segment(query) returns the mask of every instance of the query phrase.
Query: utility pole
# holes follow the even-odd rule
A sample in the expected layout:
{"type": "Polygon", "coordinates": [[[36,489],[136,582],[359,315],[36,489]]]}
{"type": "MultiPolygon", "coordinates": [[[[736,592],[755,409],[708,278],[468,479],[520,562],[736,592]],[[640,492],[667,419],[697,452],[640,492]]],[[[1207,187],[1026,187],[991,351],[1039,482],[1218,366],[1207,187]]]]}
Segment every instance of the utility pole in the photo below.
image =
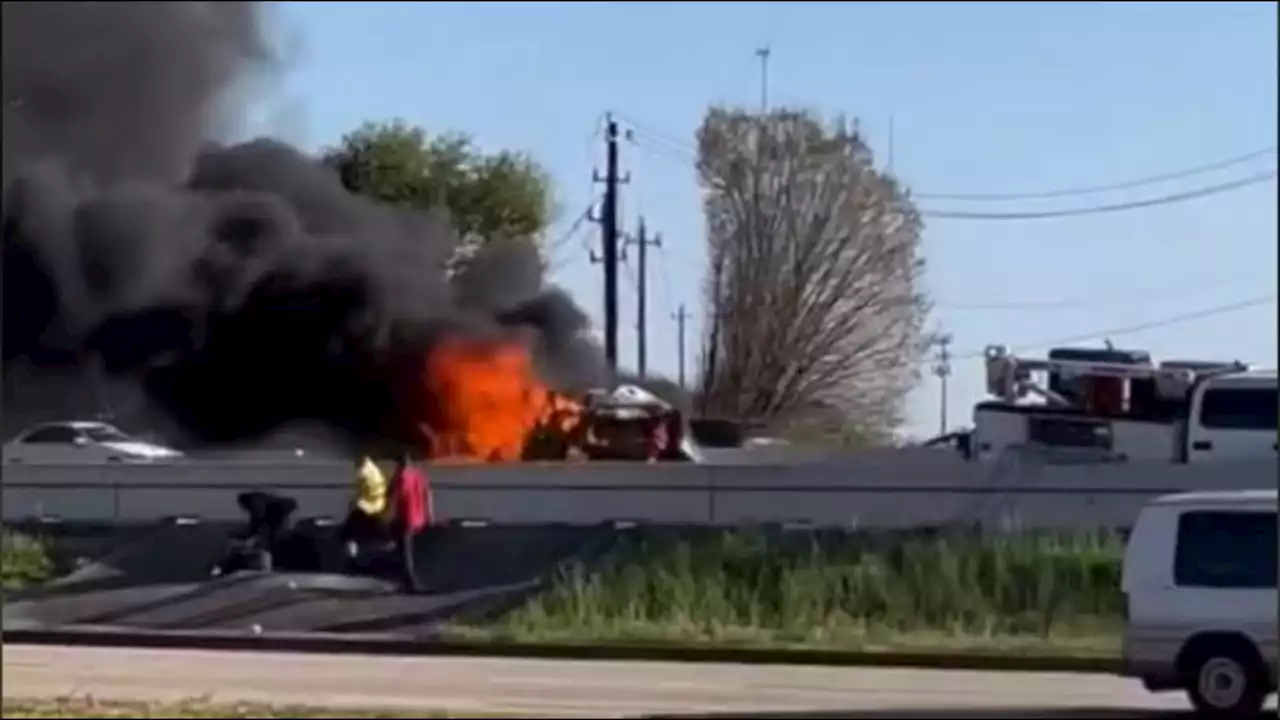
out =
{"type": "Polygon", "coordinates": [[[672,317],[677,323],[678,378],[679,384],[681,388],[686,387],[686,352],[685,348],[686,328],[686,321],[691,317],[684,304],[681,304],[677,312],[673,313],[672,317]]]}
{"type": "Polygon", "coordinates": [[[661,246],[661,235],[648,238],[643,217],[641,217],[636,237],[628,238],[627,245],[634,245],[638,247],[637,314],[636,326],[637,338],[637,370],[639,377],[644,378],[647,373],[647,248],[661,246]]]}
{"type": "Polygon", "coordinates": [[[934,358],[933,374],[940,379],[940,435],[946,435],[948,427],[948,379],[951,373],[951,356],[948,348],[952,341],[952,337],[948,332],[938,336],[933,343],[939,348],[934,358]]]}
{"type": "Polygon", "coordinates": [[[593,181],[605,184],[600,219],[592,218],[601,224],[602,253],[598,259],[593,252],[590,261],[603,263],[604,279],[604,318],[605,352],[610,368],[616,370],[618,365],[618,266],[619,262],[618,201],[618,185],[629,182],[629,177],[618,177],[618,124],[610,113],[606,118],[605,138],[606,148],[606,169],[603,178],[593,171],[593,181]]]}

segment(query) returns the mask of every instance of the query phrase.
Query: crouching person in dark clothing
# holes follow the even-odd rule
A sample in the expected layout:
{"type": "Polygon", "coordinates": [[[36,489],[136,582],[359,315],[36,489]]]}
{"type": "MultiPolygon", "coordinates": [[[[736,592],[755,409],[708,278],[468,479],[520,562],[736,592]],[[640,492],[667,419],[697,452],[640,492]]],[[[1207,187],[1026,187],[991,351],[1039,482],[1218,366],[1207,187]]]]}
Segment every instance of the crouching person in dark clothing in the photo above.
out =
{"type": "Polygon", "coordinates": [[[275,568],[278,554],[288,538],[290,520],[297,507],[297,502],[292,498],[261,491],[247,491],[237,495],[237,503],[248,517],[246,530],[233,537],[233,545],[227,556],[212,571],[217,576],[248,569],[270,572],[275,568]]]}

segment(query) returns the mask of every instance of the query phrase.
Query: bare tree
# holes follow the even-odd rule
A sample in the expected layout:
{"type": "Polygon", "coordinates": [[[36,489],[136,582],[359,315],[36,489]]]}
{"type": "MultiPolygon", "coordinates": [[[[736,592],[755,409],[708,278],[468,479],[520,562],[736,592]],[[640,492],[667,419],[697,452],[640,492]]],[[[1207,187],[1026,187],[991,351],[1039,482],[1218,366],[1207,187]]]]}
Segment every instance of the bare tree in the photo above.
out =
{"type": "Polygon", "coordinates": [[[876,170],[870,150],[855,129],[842,120],[828,125],[810,113],[776,109],[765,116],[713,107],[699,131],[699,164],[710,245],[701,393],[704,412],[777,426],[818,425],[846,433],[851,426],[876,435],[892,431],[901,420],[905,396],[915,381],[923,349],[922,326],[929,307],[921,291],[920,217],[907,195],[890,176],[876,170]]]}

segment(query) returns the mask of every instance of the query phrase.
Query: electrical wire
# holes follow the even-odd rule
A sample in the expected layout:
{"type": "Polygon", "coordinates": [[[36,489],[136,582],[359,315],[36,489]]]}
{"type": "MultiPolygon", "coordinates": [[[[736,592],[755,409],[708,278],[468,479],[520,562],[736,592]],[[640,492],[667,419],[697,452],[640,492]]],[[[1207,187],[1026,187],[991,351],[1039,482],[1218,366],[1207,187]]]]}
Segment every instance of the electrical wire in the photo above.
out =
{"type": "Polygon", "coordinates": [[[1050,300],[1022,300],[980,303],[961,303],[937,302],[933,307],[940,310],[963,311],[1002,311],[1060,309],[1072,309],[1113,306],[1119,303],[1132,303],[1188,297],[1188,285],[1197,284],[1196,290],[1221,289],[1229,287],[1238,289],[1242,286],[1257,284],[1275,285],[1277,279],[1273,275],[1269,277],[1255,276],[1232,276],[1212,278],[1207,283],[1205,277],[1185,278],[1179,282],[1150,287],[1135,293],[1100,293],[1093,296],[1050,300]]]}
{"type": "MultiPolygon", "coordinates": [[[[1040,211],[977,212],[921,208],[918,213],[925,218],[963,220],[1036,220],[1112,213],[1180,203],[1227,192],[1272,180],[1278,173],[1273,169],[1252,176],[1172,194],[1119,203],[1040,211]]],[[[678,152],[669,147],[636,143],[638,148],[673,154],[678,152]]],[[[689,161],[688,156],[682,156],[682,160],[689,161]]]]}
{"type": "MultiPolygon", "coordinates": [[[[1117,212],[1189,201],[1265,182],[1276,177],[1276,170],[1271,170],[1235,180],[1176,193],[1126,202],[1038,212],[972,212],[921,210],[924,217],[956,219],[1013,220],[1041,219],[1117,212]]],[[[985,199],[1034,199],[1070,196],[1133,188],[1205,173],[1239,164],[1275,152],[1274,146],[1212,163],[1113,184],[1037,193],[991,195],[973,194],[913,194],[916,198],[985,199]]],[[[1025,350],[1091,340],[1101,336],[1116,336],[1184,323],[1228,313],[1276,301],[1274,294],[1129,326],[1099,330],[1086,334],[1057,339],[1019,348],[1025,350]]],[[[696,162],[696,154],[688,145],[651,130],[629,118],[618,116],[634,128],[629,138],[638,147],[696,162]],[[641,142],[650,139],[654,144],[641,142]]],[[[1069,307],[1082,304],[1069,301],[1051,301],[1039,303],[1018,303],[979,305],[950,305],[950,309],[1011,309],[1021,307],[1069,307]]],[[[957,358],[983,357],[984,353],[980,351],[957,358]]]]}
{"type": "Polygon", "coordinates": [[[624,114],[615,112],[615,118],[628,125],[633,134],[638,133],[656,141],[667,145],[683,154],[696,158],[697,153],[693,145],[668,134],[624,114]]]}
{"type": "Polygon", "coordinates": [[[1047,191],[1020,193],[913,193],[914,198],[932,200],[994,201],[1046,199],[1084,195],[1135,188],[1203,174],[1240,164],[1257,158],[1275,154],[1277,149],[1275,145],[1233,157],[1176,171],[1164,173],[1116,183],[1047,191]]]}
{"type": "MultiPolygon", "coordinates": [[[[1170,194],[1119,203],[1093,205],[1073,208],[1037,211],[980,212],[921,208],[919,214],[926,218],[962,220],[1035,220],[1112,213],[1185,202],[1234,190],[1269,181],[1276,177],[1276,170],[1272,169],[1239,179],[1170,194]]],[[[984,196],[964,196],[985,199],[1024,199],[1061,197],[1135,187],[1202,173],[1236,164],[1274,152],[1273,147],[1213,163],[1179,171],[1106,186],[1020,195],[984,196]]],[[[653,145],[635,141],[633,132],[633,141],[639,148],[680,156],[685,160],[696,162],[696,157],[688,147],[637,126],[636,130],[642,138],[652,140],[653,145]]],[[[931,195],[912,193],[913,198],[936,198],[949,197],[960,199],[959,195],[931,195]]]]}
{"type": "MultiPolygon", "coordinates": [[[[601,196],[597,196],[588,203],[581,213],[577,215],[568,229],[549,244],[546,255],[549,261],[561,250],[567,245],[590,218],[592,211],[601,196]]],[[[568,260],[556,261],[548,267],[548,271],[553,273],[563,268],[568,264],[568,260]]]]}
{"type": "Polygon", "coordinates": [[[633,296],[638,297],[639,289],[638,270],[631,264],[624,259],[620,263],[625,270],[625,272],[618,273],[625,278],[632,290],[633,296]]]}
{"type": "MultiPolygon", "coordinates": [[[[548,245],[548,272],[555,272],[562,269],[569,264],[569,260],[562,260],[551,263],[550,258],[558,251],[564,248],[582,226],[585,221],[589,220],[592,212],[598,202],[603,198],[603,194],[596,194],[579,215],[575,217],[570,227],[557,239],[548,245]]],[[[596,141],[603,133],[606,123],[607,113],[601,112],[595,119],[592,129],[584,138],[584,152],[590,158],[596,141]]],[[[584,242],[583,249],[589,252],[590,248],[588,243],[584,242]]],[[[591,185],[594,193],[594,180],[591,185]]]]}
{"type": "MultiPolygon", "coordinates": [[[[1235,181],[1176,194],[1116,204],[1036,213],[988,213],[948,214],[926,211],[921,213],[927,216],[962,217],[966,219],[1030,219],[1113,212],[1187,201],[1270,180],[1276,176],[1276,171],[1272,171],[1235,181]]],[[[1065,308],[1104,304],[1098,300],[1067,300],[1063,301],[1038,301],[980,304],[940,304],[939,309],[980,311],[1026,309],[1065,308]]],[[[668,140],[666,145],[648,145],[637,143],[639,147],[673,155],[685,155],[673,147],[674,143],[668,140]]],[[[1228,306],[1225,311],[1236,310],[1236,306],[1228,306]]],[[[1082,339],[1090,339],[1103,332],[1088,336],[1082,339]]],[[[1174,318],[1174,322],[1180,322],[1182,318],[1174,318]]],[[[1061,342],[1070,342],[1076,340],[1068,339],[1061,342]]],[[[1121,330],[1109,334],[1120,334],[1121,330]]],[[[1197,319],[1198,314],[1189,319],[1197,319]]]]}
{"type": "Polygon", "coordinates": [[[668,265],[673,262],[672,257],[666,253],[666,244],[659,244],[656,249],[657,249],[660,284],[660,290],[664,303],[664,307],[670,308],[675,295],[672,291],[668,265]]]}
{"type": "MultiPolygon", "coordinates": [[[[1114,183],[1044,191],[1020,193],[912,193],[914,199],[980,201],[999,201],[1049,199],[1085,195],[1136,188],[1209,173],[1244,163],[1256,159],[1276,154],[1278,148],[1274,145],[1212,162],[1177,170],[1114,183]]],[[[683,155],[696,159],[696,151],[693,146],[629,117],[619,116],[641,134],[683,155]]]]}
{"type": "Polygon", "coordinates": [[[1276,177],[1276,170],[1270,170],[1244,178],[1167,195],[1126,202],[1046,211],[1000,212],[976,212],[924,209],[920,211],[921,216],[930,218],[970,220],[1034,220],[1111,213],[1179,203],[1223,193],[1268,181],[1276,177]]]}
{"type": "MultiPolygon", "coordinates": [[[[1271,294],[1167,317],[1142,323],[1093,331],[1020,346],[1013,349],[1014,353],[1094,340],[1099,337],[1107,337],[1125,335],[1163,327],[1172,326],[1229,313],[1248,308],[1275,302],[1277,295],[1271,294]]],[[[973,351],[968,353],[957,354],[955,360],[983,358],[986,351],[973,351]]]]}
{"type": "Polygon", "coordinates": [[[590,201],[581,212],[576,216],[571,225],[565,232],[548,246],[549,251],[552,252],[564,246],[580,228],[584,222],[588,219],[597,202],[601,199],[599,195],[590,201]]]}

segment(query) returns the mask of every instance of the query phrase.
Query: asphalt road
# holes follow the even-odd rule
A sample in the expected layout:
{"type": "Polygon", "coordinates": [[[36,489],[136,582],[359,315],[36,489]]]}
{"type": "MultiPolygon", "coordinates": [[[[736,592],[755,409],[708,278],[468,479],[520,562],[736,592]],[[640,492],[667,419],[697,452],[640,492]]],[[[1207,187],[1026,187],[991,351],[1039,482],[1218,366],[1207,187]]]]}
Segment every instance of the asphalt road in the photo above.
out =
{"type": "Polygon", "coordinates": [[[3,690],[5,697],[20,698],[91,695],[101,699],[157,701],[204,697],[216,702],[264,702],[347,708],[442,710],[474,714],[497,713],[550,716],[615,717],[773,713],[834,717],[1122,717],[1166,717],[1184,715],[1188,706],[1180,695],[1151,695],[1134,682],[1115,677],[1061,674],[622,662],[600,662],[470,658],[414,658],[57,647],[5,645],[3,656],[3,690]]]}

